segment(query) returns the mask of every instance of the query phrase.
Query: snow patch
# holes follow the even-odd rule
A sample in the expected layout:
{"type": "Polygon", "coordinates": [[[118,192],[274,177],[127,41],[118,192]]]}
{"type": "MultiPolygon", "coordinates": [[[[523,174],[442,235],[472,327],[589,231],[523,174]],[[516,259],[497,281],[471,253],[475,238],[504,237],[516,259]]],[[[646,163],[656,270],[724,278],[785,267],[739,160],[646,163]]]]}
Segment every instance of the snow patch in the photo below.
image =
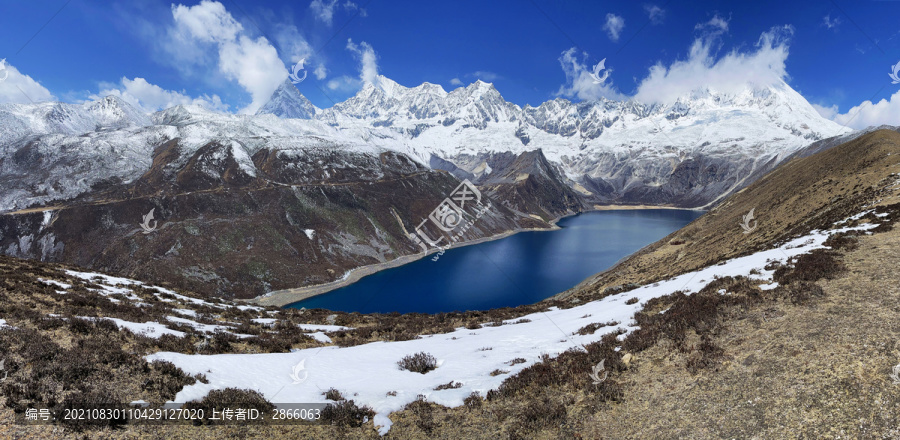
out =
{"type": "MultiPolygon", "coordinates": [[[[490,390],[497,389],[505,379],[538,362],[543,354],[554,357],[565,351],[598,341],[606,334],[622,329],[626,332],[619,339],[638,328],[632,318],[647,301],[679,290],[694,294],[716,277],[747,276],[771,281],[772,272],[763,270],[766,263],[775,260],[786,262],[790,258],[822,247],[830,233],[818,230],[776,248],[729,260],[723,263],[564,310],[553,307],[545,311],[521,317],[531,322],[470,330],[462,327],[448,334],[422,335],[419,339],[393,342],[377,342],[351,347],[331,347],[297,350],[290,353],[262,354],[194,355],[164,352],[148,356],[148,360],[163,359],[171,362],[189,374],[204,373],[211,383],[186,386],[176,395],[175,402],[185,402],[202,398],[212,390],[230,387],[256,389],[272,402],[304,402],[327,403],[320,390],[335,387],[348,394],[359,404],[371,406],[376,412],[375,422],[383,436],[392,426],[388,415],[402,409],[421,393],[431,402],[450,407],[459,407],[470,393],[478,392],[483,396],[490,390]],[[439,367],[425,375],[398,369],[397,362],[404,357],[419,352],[430,353],[438,359],[439,367]],[[585,325],[579,317],[590,314],[592,322],[620,321],[619,326],[587,335],[578,335],[577,330],[585,325]],[[295,385],[290,376],[293,367],[304,360],[309,380],[295,385]],[[452,381],[463,383],[461,388],[435,391],[434,387],[452,381]],[[527,362],[514,365],[508,363],[515,358],[524,358],[527,362]],[[626,304],[626,299],[638,297],[639,303],[626,304]],[[509,373],[490,376],[497,368],[509,373]],[[396,397],[386,394],[396,390],[396,397]]],[[[324,342],[324,331],[335,331],[346,327],[305,324],[300,328],[316,331],[313,337],[324,342]]],[[[856,228],[845,228],[830,232],[866,229],[876,225],[862,225],[856,228]]]]}
{"type": "Polygon", "coordinates": [[[103,319],[107,319],[115,322],[120,329],[126,329],[136,334],[139,334],[156,339],[165,334],[170,334],[179,337],[183,337],[185,333],[167,328],[165,325],[155,322],[137,323],[116,318],[103,318],[81,317],[83,319],[90,320],[103,319]]]}

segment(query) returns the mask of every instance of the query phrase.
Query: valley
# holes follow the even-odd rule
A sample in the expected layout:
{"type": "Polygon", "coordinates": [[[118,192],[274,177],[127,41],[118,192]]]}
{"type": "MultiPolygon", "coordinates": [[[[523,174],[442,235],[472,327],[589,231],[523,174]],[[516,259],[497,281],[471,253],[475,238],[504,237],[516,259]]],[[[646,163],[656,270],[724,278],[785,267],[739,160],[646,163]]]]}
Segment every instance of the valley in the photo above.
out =
{"type": "MultiPolygon", "coordinates": [[[[305,401],[332,404],[324,424],[244,426],[212,425],[201,437],[304,435],[338,438],[495,438],[499,436],[600,436],[599,427],[616,436],[677,437],[689,431],[694,437],[828,435],[834,430],[860,437],[892,435],[896,417],[879,411],[899,398],[891,384],[891,365],[897,361],[885,314],[891,314],[896,272],[880,262],[894,258],[900,202],[900,133],[882,129],[813,155],[792,160],[688,225],[568,292],[537,304],[462,313],[418,314],[369,314],[257,307],[47,263],[3,257],[0,264],[3,275],[0,338],[12,380],[1,388],[18,405],[44,405],[60,400],[80,405],[98,398],[124,402],[139,399],[155,406],[171,400],[204,407],[234,395],[266,411],[270,403],[305,401]],[[434,357],[435,363],[422,373],[396,368],[403,358],[418,353],[434,357]],[[747,205],[755,205],[760,225],[747,235],[737,226],[747,205]],[[74,390],[48,385],[76,374],[81,378],[74,390]],[[588,373],[600,363],[607,372],[599,382],[588,373]],[[84,368],[52,368],[60,362],[84,364],[84,368]],[[361,374],[378,376],[379,381],[357,381],[361,374]],[[40,339],[46,330],[54,331],[55,341],[40,339]],[[295,379],[297,364],[305,372],[301,381],[295,379]],[[815,409],[815,424],[803,408],[815,409]],[[47,369],[33,362],[48,358],[47,369]],[[138,386],[143,377],[154,386],[138,386]]],[[[192,427],[126,425],[117,432],[101,426],[78,427],[114,436],[199,435],[192,427]]],[[[1,410],[9,433],[26,432],[46,438],[64,438],[50,426],[13,424],[16,406],[1,410]]]]}
{"type": "Polygon", "coordinates": [[[407,236],[464,178],[472,182],[495,208],[462,237],[470,243],[531,229],[550,229],[557,218],[610,205],[635,206],[708,207],[747,185],[787,159],[824,142],[846,141],[857,134],[828,137],[842,128],[814,114],[809,104],[786,84],[727,93],[700,90],[667,106],[603,100],[576,104],[560,99],[525,108],[505,101],[491,84],[479,82],[447,92],[431,83],[408,89],[382,76],[347,101],[325,110],[316,108],[287,80],[255,115],[231,115],[183,105],[146,115],[113,95],[85,105],[56,103],[0,104],[0,149],[0,252],[12,256],[60,262],[189,289],[210,296],[268,301],[263,295],[278,291],[317,292],[378,268],[411,260],[422,249],[407,236]],[[139,234],[142,217],[152,210],[161,227],[150,234],[139,234]],[[716,130],[707,130],[701,121],[716,119],[716,130]]]}
{"type": "Polygon", "coordinates": [[[358,2],[353,0],[0,2],[0,336],[0,439],[83,440],[237,439],[421,440],[780,439],[900,439],[900,270],[900,40],[895,19],[900,3],[888,1],[766,2],[562,2],[556,1],[358,2]]]}

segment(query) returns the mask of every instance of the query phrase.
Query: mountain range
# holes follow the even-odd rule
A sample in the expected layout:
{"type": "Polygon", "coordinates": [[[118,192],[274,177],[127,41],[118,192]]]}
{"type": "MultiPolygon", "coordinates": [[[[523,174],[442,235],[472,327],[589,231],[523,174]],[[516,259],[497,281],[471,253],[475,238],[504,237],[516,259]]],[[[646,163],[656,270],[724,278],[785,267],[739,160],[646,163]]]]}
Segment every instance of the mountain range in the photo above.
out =
{"type": "Polygon", "coordinates": [[[808,145],[830,145],[858,133],[832,138],[842,127],[823,118],[787,84],[747,88],[734,94],[702,89],[669,105],[607,100],[573,103],[561,98],[525,108],[506,102],[494,86],[480,81],[448,92],[433,83],[407,88],[382,76],[349,99],[328,109],[317,109],[287,80],[256,115],[225,114],[193,105],[180,105],[150,114],[114,96],[82,104],[0,104],[0,252],[10,256],[65,262],[157,282],[168,282],[208,295],[250,298],[274,290],[339,282],[354,268],[385,263],[423,251],[409,236],[464,178],[476,184],[493,208],[461,237],[468,242],[528,228],[550,228],[555,218],[610,203],[705,207],[746,186],[786,159],[803,154],[808,145]],[[152,210],[160,228],[142,234],[142,217],[152,210]]]}
{"type": "Polygon", "coordinates": [[[843,127],[820,116],[804,98],[784,82],[766,86],[749,85],[738,91],[697,90],[666,105],[604,99],[576,103],[559,98],[534,106],[521,107],[506,101],[492,84],[479,81],[446,93],[441,86],[427,83],[411,88],[404,87],[381,75],[372,83],[367,83],[355,96],[326,110],[316,109],[286,80],[260,112],[286,118],[306,118],[324,122],[352,138],[373,135],[394,139],[395,148],[429,165],[475,181],[486,177],[500,153],[512,152],[518,154],[540,148],[572,186],[592,202],[670,204],[685,207],[705,207],[744,186],[794,152],[812,142],[847,132],[843,127]]]}
{"type": "Polygon", "coordinates": [[[686,207],[705,207],[744,186],[799,149],[811,143],[843,132],[841,126],[820,116],[804,98],[784,83],[762,87],[748,86],[735,94],[700,89],[667,105],[602,99],[577,103],[558,98],[538,105],[521,107],[505,101],[493,85],[479,81],[446,93],[441,86],[427,83],[410,89],[380,75],[374,83],[366,83],[355,96],[328,109],[318,109],[289,81],[284,82],[255,116],[221,114],[195,106],[178,106],[148,115],[113,95],[87,104],[44,103],[0,105],[0,179],[5,185],[0,197],[0,210],[7,211],[59,199],[64,200],[89,191],[92,184],[112,180],[132,181],[149,168],[153,149],[163,142],[179,137],[191,148],[197,148],[214,138],[238,139],[248,153],[262,141],[307,144],[314,138],[344,148],[391,150],[406,155],[429,168],[446,170],[477,182],[486,178],[507,153],[519,154],[539,148],[568,184],[592,203],[665,204],[686,207]],[[40,170],[30,167],[41,157],[40,170]]]}

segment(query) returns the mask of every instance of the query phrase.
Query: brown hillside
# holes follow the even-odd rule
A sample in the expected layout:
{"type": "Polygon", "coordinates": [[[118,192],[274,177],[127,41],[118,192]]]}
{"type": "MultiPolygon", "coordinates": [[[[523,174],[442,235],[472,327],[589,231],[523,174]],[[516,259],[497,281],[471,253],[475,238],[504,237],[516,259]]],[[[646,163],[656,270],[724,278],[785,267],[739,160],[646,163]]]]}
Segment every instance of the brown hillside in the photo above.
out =
{"type": "Polygon", "coordinates": [[[884,187],[891,174],[900,172],[900,132],[880,130],[815,155],[790,161],[741,191],[690,224],[623,261],[611,269],[588,279],[575,288],[561,294],[557,298],[573,295],[589,297],[602,293],[604,289],[630,283],[647,284],[767,247],[798,233],[825,227],[858,211],[861,201],[877,197],[876,188],[884,187]],[[753,208],[758,227],[749,234],[745,234],[740,226],[742,219],[753,208]]]}

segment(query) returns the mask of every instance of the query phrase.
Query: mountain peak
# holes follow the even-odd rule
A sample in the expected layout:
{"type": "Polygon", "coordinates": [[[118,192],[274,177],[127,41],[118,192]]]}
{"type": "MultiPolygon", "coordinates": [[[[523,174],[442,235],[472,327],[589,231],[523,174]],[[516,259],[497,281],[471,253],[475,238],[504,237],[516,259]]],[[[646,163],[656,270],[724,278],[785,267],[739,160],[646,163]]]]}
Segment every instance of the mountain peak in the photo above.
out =
{"type": "Polygon", "coordinates": [[[421,93],[429,93],[436,94],[442,97],[446,96],[447,92],[440,85],[434,84],[428,82],[424,82],[421,84],[411,89],[421,93]]]}
{"type": "Polygon", "coordinates": [[[269,100],[256,113],[257,115],[272,114],[281,118],[294,119],[311,119],[319,111],[297,88],[289,78],[288,78],[275,90],[269,100]]]}
{"type": "Polygon", "coordinates": [[[137,125],[141,126],[150,124],[150,120],[147,113],[144,109],[129,103],[117,96],[113,95],[109,95],[94,101],[83,104],[84,109],[94,120],[95,126],[102,126],[106,127],[111,126],[119,127],[137,125]]]}

